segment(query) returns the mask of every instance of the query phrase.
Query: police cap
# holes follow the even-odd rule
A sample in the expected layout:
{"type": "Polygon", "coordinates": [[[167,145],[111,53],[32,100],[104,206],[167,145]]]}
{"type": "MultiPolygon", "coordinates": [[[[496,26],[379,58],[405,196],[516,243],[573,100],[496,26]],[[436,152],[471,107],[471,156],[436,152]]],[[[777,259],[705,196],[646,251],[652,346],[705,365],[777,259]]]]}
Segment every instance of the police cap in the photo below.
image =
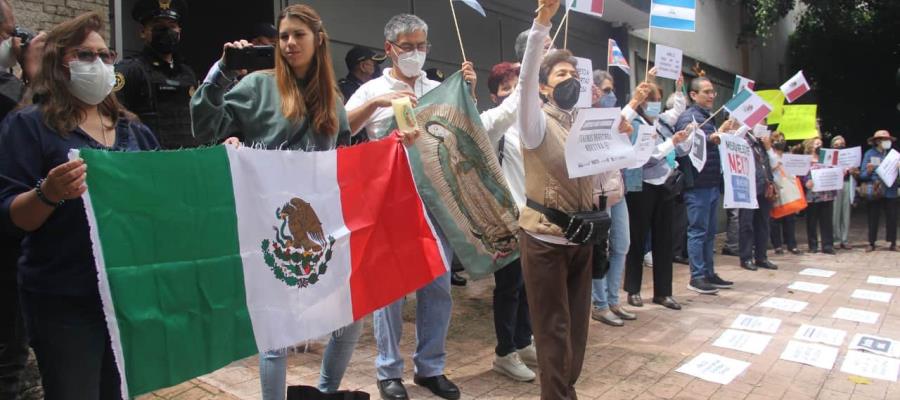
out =
{"type": "Polygon", "coordinates": [[[165,18],[173,20],[181,24],[187,16],[188,10],[187,2],[184,0],[139,0],[132,10],[132,18],[139,23],[143,24],[152,19],[159,18],[165,18]]]}

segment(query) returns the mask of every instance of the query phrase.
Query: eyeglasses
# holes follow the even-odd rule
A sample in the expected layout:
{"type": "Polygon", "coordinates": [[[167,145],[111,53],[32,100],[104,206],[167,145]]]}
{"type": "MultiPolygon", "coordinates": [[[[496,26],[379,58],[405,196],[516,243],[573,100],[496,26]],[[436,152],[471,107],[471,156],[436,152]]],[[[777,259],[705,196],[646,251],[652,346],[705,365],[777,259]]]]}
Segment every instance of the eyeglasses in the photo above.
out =
{"type": "Polygon", "coordinates": [[[97,52],[86,49],[76,49],[73,51],[77,61],[92,63],[98,58],[104,63],[110,65],[114,64],[117,59],[117,53],[112,50],[105,50],[97,52]]]}
{"type": "Polygon", "coordinates": [[[613,92],[613,88],[611,88],[607,87],[600,90],[605,94],[609,94],[613,92]]]}
{"type": "Polygon", "coordinates": [[[699,93],[710,96],[715,97],[717,96],[717,92],[715,90],[711,89],[707,89],[707,90],[700,91],[699,93]]]}
{"type": "Polygon", "coordinates": [[[392,45],[400,49],[403,53],[411,52],[417,50],[422,52],[429,53],[432,45],[428,42],[420,43],[416,45],[412,44],[408,44],[400,45],[394,42],[389,41],[392,45]]]}

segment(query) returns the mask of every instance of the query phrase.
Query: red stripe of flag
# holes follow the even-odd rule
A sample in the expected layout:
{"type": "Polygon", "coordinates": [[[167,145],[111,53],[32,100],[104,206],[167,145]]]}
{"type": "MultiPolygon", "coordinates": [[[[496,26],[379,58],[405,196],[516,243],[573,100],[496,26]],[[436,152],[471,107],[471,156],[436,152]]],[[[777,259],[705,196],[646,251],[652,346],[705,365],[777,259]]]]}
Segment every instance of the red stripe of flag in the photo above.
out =
{"type": "Polygon", "coordinates": [[[763,104],[744,120],[744,122],[747,126],[754,127],[765,118],[772,111],[767,105],[763,104]]]}
{"type": "Polygon", "coordinates": [[[599,14],[603,14],[604,2],[604,0],[592,0],[591,3],[591,12],[593,12],[599,14]]]}
{"type": "Polygon", "coordinates": [[[788,93],[788,99],[791,103],[792,102],[803,95],[804,94],[809,91],[809,86],[804,84],[799,86],[793,90],[788,93]]]}
{"type": "Polygon", "coordinates": [[[350,285],[354,321],[426,285],[447,271],[436,239],[426,218],[423,204],[418,194],[405,151],[393,136],[373,143],[339,149],[337,156],[337,178],[341,193],[342,210],[345,224],[350,231],[351,276],[350,285]]]}

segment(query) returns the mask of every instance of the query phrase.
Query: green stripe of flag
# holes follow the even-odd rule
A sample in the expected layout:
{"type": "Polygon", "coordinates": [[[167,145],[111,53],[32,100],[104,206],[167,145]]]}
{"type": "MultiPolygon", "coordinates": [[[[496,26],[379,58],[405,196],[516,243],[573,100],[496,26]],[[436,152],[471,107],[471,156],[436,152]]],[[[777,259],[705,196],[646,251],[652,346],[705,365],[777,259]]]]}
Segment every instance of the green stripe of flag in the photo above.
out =
{"type": "Polygon", "coordinates": [[[726,103],[724,107],[730,112],[735,110],[744,102],[751,97],[751,92],[745,89],[735,95],[731,100],[726,103]]]}
{"type": "Polygon", "coordinates": [[[88,182],[93,210],[104,210],[95,216],[112,299],[120,335],[112,340],[121,344],[129,395],[133,396],[176,384],[219,368],[237,359],[244,358],[257,352],[246,302],[242,265],[240,256],[232,179],[225,147],[219,147],[167,153],[127,153],[84,150],[80,154],[89,166],[88,182]]]}

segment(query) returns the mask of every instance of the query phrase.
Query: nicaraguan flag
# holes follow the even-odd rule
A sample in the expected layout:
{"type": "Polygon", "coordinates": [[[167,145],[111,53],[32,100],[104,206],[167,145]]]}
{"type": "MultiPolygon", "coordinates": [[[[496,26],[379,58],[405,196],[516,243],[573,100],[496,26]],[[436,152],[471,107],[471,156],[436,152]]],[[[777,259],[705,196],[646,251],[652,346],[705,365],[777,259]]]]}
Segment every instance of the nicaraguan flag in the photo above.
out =
{"type": "Polygon", "coordinates": [[[652,0],[650,16],[650,28],[657,28],[695,32],[695,19],[696,5],[695,0],[652,0]]]}
{"type": "Polygon", "coordinates": [[[780,89],[784,94],[787,101],[791,103],[810,90],[809,85],[804,76],[802,70],[795,75],[780,87],[780,89]]]}
{"type": "Polygon", "coordinates": [[[765,118],[773,109],[759,96],[749,89],[744,89],[723,106],[731,115],[731,116],[749,127],[754,127],[765,118]]]}
{"type": "Polygon", "coordinates": [[[472,8],[477,12],[484,17],[486,17],[486,13],[484,9],[477,0],[455,0],[462,2],[472,8]]]}
{"type": "Polygon", "coordinates": [[[627,60],[621,50],[614,39],[608,39],[608,53],[607,62],[608,66],[612,67],[613,66],[618,67],[630,75],[630,68],[628,64],[627,60]]]}

